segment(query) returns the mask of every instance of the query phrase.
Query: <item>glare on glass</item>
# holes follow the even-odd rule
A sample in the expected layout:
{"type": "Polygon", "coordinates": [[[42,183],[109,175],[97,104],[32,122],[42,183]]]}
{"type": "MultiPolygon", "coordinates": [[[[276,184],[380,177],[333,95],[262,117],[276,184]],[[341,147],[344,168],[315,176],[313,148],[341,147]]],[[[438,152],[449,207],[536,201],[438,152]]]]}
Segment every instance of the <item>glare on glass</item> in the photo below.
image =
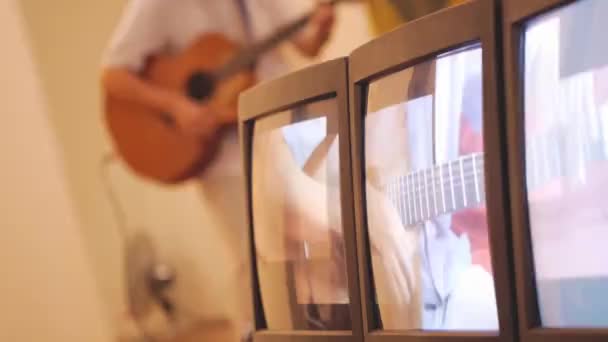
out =
{"type": "Polygon", "coordinates": [[[608,25],[605,17],[608,12],[608,2],[603,0],[583,0],[553,11],[532,20],[525,26],[524,67],[525,152],[529,218],[533,251],[537,292],[542,325],[552,327],[608,327],[608,249],[606,245],[608,238],[608,44],[604,43],[608,25]]]}
{"type": "Polygon", "coordinates": [[[484,153],[482,123],[482,57],[480,44],[475,44],[436,57],[371,82],[368,87],[367,105],[365,121],[365,157],[367,224],[371,251],[372,270],[378,314],[384,330],[498,330],[498,324],[485,203],[484,153]]]}
{"type": "Polygon", "coordinates": [[[335,98],[312,103],[261,118],[255,121],[252,148],[252,191],[253,225],[256,258],[261,298],[268,329],[273,330],[351,330],[342,229],[340,211],[340,199],[337,104],[335,98]]]}

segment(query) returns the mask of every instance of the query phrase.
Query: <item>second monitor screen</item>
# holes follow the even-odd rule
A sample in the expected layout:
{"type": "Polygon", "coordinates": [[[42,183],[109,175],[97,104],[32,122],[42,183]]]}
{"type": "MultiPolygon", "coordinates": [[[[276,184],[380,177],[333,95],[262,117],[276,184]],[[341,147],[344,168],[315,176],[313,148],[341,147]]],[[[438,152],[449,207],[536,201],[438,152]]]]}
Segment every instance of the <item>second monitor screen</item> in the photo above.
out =
{"type": "Polygon", "coordinates": [[[608,250],[606,246],[608,227],[608,202],[605,195],[608,189],[608,50],[604,42],[608,26],[605,16],[608,10],[608,2],[601,0],[584,0],[553,10],[528,22],[524,31],[524,94],[526,178],[530,231],[534,261],[539,314],[543,326],[559,328],[608,328],[608,250]]]}
{"type": "Polygon", "coordinates": [[[498,330],[498,321],[485,206],[482,86],[482,51],[479,43],[433,58],[369,83],[365,124],[365,158],[367,223],[371,254],[372,269],[378,312],[383,330],[498,330]]]}

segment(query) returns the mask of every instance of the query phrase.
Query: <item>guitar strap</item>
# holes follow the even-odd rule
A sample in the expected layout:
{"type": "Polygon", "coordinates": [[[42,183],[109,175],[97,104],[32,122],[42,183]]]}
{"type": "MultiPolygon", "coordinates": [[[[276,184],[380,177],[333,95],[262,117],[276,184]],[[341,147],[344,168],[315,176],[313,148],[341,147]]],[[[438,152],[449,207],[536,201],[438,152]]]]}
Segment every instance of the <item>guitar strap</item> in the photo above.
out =
{"type": "Polygon", "coordinates": [[[240,15],[245,35],[245,40],[248,45],[253,41],[253,32],[250,13],[247,4],[247,0],[236,0],[236,4],[240,15]]]}

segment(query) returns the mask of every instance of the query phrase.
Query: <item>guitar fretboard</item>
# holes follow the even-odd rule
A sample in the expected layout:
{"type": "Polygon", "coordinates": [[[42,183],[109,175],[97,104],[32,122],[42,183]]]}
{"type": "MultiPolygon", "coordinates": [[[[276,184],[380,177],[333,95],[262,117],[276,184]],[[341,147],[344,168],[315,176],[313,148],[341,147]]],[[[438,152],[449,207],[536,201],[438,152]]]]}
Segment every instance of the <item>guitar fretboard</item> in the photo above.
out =
{"type": "MultiPolygon", "coordinates": [[[[262,55],[290,37],[299,30],[306,25],[313,13],[311,12],[301,16],[292,22],[285,24],[277,29],[273,34],[260,41],[254,43],[244,48],[225,65],[214,73],[215,79],[223,79],[229,77],[242,70],[254,66],[258,58],[262,55]]],[[[332,6],[344,0],[331,0],[326,2],[332,6]]]]}
{"type": "MultiPolygon", "coordinates": [[[[482,152],[464,156],[449,162],[407,174],[397,178],[384,187],[384,192],[392,201],[396,207],[405,226],[411,226],[441,215],[463,209],[477,206],[485,200],[484,158],[482,152]]],[[[563,178],[566,182],[577,183],[585,182],[587,166],[590,162],[608,160],[608,146],[602,138],[586,136],[571,127],[567,129],[562,127],[549,130],[538,136],[526,141],[526,185],[529,190],[538,188],[556,178],[563,178]]]]}
{"type": "Polygon", "coordinates": [[[433,166],[427,169],[412,172],[393,181],[385,186],[384,191],[395,205],[405,226],[411,226],[441,215],[466,208],[474,207],[485,201],[484,157],[482,153],[476,153],[467,155],[446,163],[433,166]]]}
{"type": "Polygon", "coordinates": [[[254,66],[259,56],[270,50],[288,38],[296,32],[308,22],[310,15],[310,13],[301,17],[292,23],[290,23],[282,27],[273,35],[261,41],[244,48],[232,59],[228,63],[218,70],[216,71],[214,75],[216,79],[223,79],[229,77],[242,70],[254,66]]]}

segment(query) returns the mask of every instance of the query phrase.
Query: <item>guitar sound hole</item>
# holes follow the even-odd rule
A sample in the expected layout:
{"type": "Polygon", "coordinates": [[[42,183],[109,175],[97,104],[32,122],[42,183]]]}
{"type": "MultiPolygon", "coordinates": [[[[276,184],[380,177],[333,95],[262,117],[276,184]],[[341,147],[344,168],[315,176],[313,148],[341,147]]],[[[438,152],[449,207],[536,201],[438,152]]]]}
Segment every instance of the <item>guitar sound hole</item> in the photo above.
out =
{"type": "Polygon", "coordinates": [[[198,101],[202,101],[211,96],[213,92],[215,83],[213,76],[209,74],[204,72],[199,71],[192,74],[188,80],[186,87],[187,87],[187,93],[189,97],[198,101]]]}

